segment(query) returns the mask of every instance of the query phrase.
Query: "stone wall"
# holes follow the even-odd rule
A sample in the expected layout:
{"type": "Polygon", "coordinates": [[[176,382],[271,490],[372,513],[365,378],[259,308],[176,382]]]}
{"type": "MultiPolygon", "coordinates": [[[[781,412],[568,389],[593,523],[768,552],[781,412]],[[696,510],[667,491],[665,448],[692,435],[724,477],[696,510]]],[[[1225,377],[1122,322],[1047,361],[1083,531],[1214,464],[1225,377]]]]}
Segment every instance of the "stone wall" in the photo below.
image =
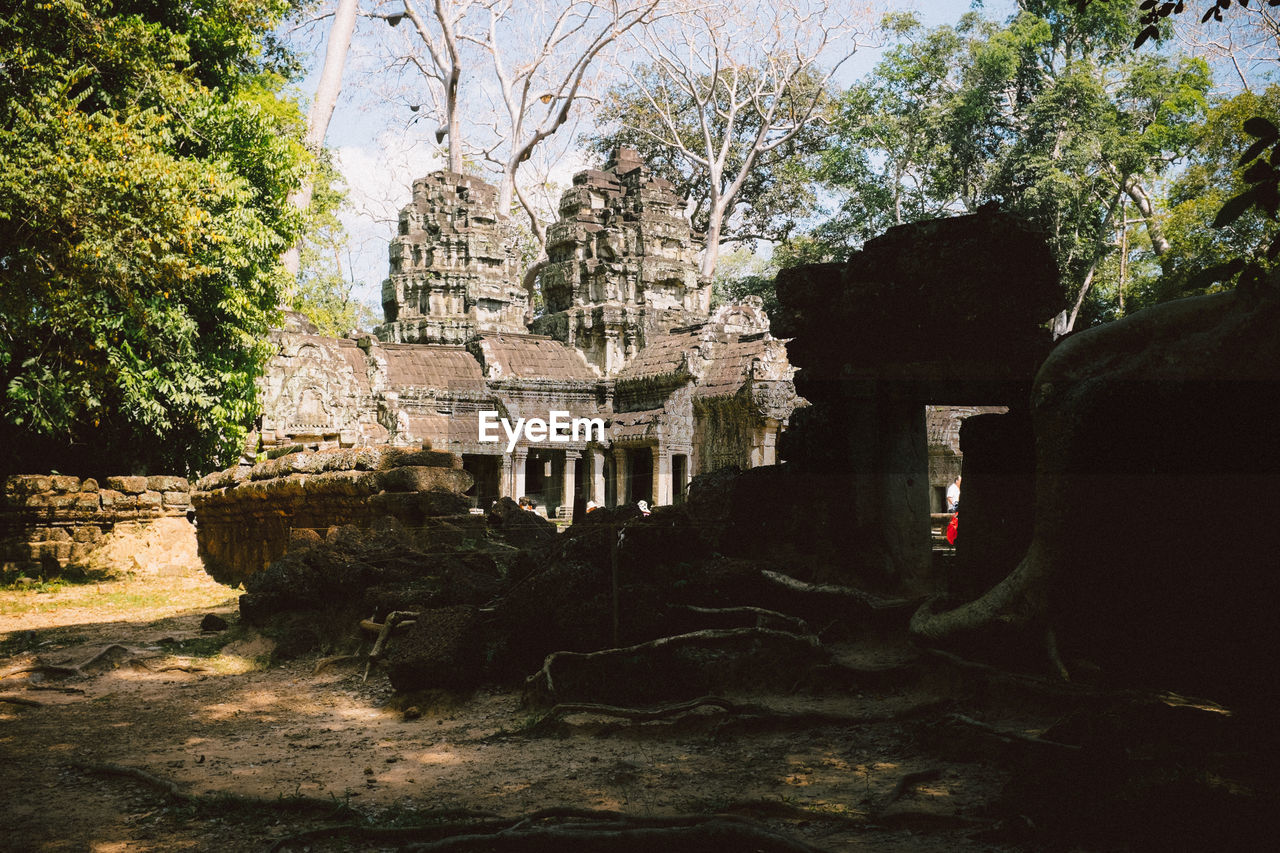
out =
{"type": "Polygon", "coordinates": [[[390,517],[412,528],[470,524],[469,501],[462,494],[473,484],[472,476],[463,470],[460,456],[428,449],[360,448],[293,453],[246,468],[231,468],[198,480],[192,499],[198,515],[198,546],[207,572],[218,581],[235,586],[288,552],[292,541],[320,541],[331,528],[346,526],[368,527],[376,520],[390,517]],[[453,516],[462,516],[454,522],[441,520],[453,516]]]}
{"type": "Polygon", "coordinates": [[[70,567],[87,565],[90,556],[119,523],[145,523],[169,516],[184,516],[191,507],[190,485],[185,478],[173,476],[131,476],[109,477],[101,484],[92,478],[56,475],[16,475],[6,479],[0,511],[0,564],[6,577],[20,575],[54,577],[70,567]]]}

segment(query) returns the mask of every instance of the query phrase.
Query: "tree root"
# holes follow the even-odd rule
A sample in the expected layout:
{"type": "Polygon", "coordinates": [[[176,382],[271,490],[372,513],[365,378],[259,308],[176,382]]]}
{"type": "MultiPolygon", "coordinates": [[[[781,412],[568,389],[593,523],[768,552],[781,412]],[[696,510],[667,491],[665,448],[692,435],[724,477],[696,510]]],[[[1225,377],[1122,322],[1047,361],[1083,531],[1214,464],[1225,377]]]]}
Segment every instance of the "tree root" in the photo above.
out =
{"type": "Polygon", "coordinates": [[[45,703],[34,700],[24,698],[11,695],[0,695],[0,703],[6,703],[23,706],[32,707],[43,707],[45,703]]]}
{"type": "Polygon", "coordinates": [[[388,614],[384,622],[380,627],[376,641],[368,657],[363,675],[362,681],[367,681],[372,665],[378,661],[385,655],[386,646],[392,632],[399,623],[419,619],[420,613],[411,611],[394,611],[388,614]]]}
{"type": "Polygon", "coordinates": [[[798,840],[774,832],[762,826],[722,817],[707,817],[688,825],[649,825],[652,821],[640,822],[632,819],[589,825],[535,826],[515,827],[495,833],[458,835],[431,842],[410,845],[403,849],[425,853],[462,853],[466,851],[518,851],[526,853],[638,853],[661,849],[669,853],[700,853],[707,850],[751,850],[757,853],[821,853],[820,849],[798,840]]]}
{"type": "Polygon", "coordinates": [[[919,784],[939,778],[944,770],[940,767],[933,767],[922,770],[910,772],[901,776],[894,787],[879,805],[878,811],[882,811],[894,803],[910,790],[919,784]]]}
{"type": "MultiPolygon", "coordinates": [[[[661,638],[632,646],[588,652],[555,652],[547,656],[541,669],[526,679],[525,692],[526,702],[554,703],[546,700],[557,698],[571,701],[575,692],[574,675],[585,684],[589,682],[598,691],[602,672],[617,677],[619,669],[643,660],[649,668],[662,664],[662,655],[677,655],[686,648],[721,649],[737,644],[746,647],[768,645],[783,655],[816,663],[820,658],[825,662],[827,654],[815,636],[761,628],[739,628],[735,629],[709,629],[661,638]],[[562,682],[569,682],[567,689],[562,682]]],[[[638,684],[628,682],[625,687],[632,693],[643,692],[638,684]]]]}
{"type": "Polygon", "coordinates": [[[780,612],[752,606],[743,606],[720,608],[713,608],[690,605],[670,605],[671,609],[698,615],[715,616],[736,616],[756,619],[754,627],[778,629],[801,635],[806,635],[814,633],[803,619],[780,612]]]}
{"type": "Polygon", "coordinates": [[[365,660],[365,656],[361,654],[350,654],[329,657],[319,660],[313,669],[312,676],[317,675],[325,669],[331,666],[343,663],[356,662],[365,660]]]}
{"type": "Polygon", "coordinates": [[[0,673],[0,680],[16,675],[27,673],[38,673],[50,676],[61,677],[88,677],[95,674],[92,670],[104,659],[116,652],[130,653],[129,649],[119,644],[111,644],[81,663],[72,666],[49,664],[38,661],[0,673]]]}
{"type": "Polygon", "coordinates": [[[276,853],[291,846],[324,838],[357,837],[369,842],[383,843],[421,839],[424,834],[437,830],[472,831],[478,826],[487,826],[486,821],[491,821],[495,830],[508,827],[512,822],[495,813],[457,808],[447,808],[418,813],[414,815],[424,823],[408,826],[381,826],[364,823],[345,823],[303,831],[278,839],[268,849],[268,853],[276,853]]]}
{"type": "Polygon", "coordinates": [[[188,673],[196,673],[207,672],[209,668],[192,665],[173,665],[157,668],[151,666],[146,660],[139,658],[133,658],[126,662],[128,665],[145,672],[156,674],[174,671],[178,671],[188,673]]]}
{"type": "Polygon", "coordinates": [[[300,812],[322,812],[332,815],[352,815],[356,813],[350,805],[336,799],[327,799],[293,795],[269,798],[227,793],[200,795],[185,792],[174,782],[158,777],[138,768],[110,763],[76,763],[71,765],[75,769],[95,775],[117,776],[134,780],[162,793],[169,801],[197,807],[214,808],[245,808],[300,812]]]}
{"type": "Polygon", "coordinates": [[[945,720],[977,729],[1007,742],[1018,742],[1064,750],[1079,751],[1083,748],[1077,745],[1048,740],[1014,730],[1004,729],[958,713],[948,714],[945,720]]]}
{"type": "Polygon", "coordinates": [[[791,592],[840,599],[872,611],[896,610],[914,608],[920,605],[920,599],[889,599],[851,587],[827,584],[813,584],[801,581],[784,574],[769,570],[762,570],[761,575],[764,579],[791,592]]]}
{"type": "Polygon", "coordinates": [[[415,841],[404,850],[435,851],[553,851],[605,853],[639,853],[659,849],[676,853],[711,850],[752,850],[764,853],[821,853],[820,849],[780,834],[750,820],[730,815],[689,815],[666,817],[635,817],[616,812],[565,807],[544,809],[526,816],[506,818],[480,816],[480,820],[426,824],[408,827],[382,827],[353,824],[315,829],[278,840],[270,850],[279,851],[317,838],[339,836],[379,843],[415,841]]]}
{"type": "MultiPolygon", "coordinates": [[[[898,720],[938,708],[949,701],[942,699],[932,699],[899,711],[876,714],[841,714],[817,711],[789,712],[779,711],[759,704],[743,703],[717,696],[705,696],[690,701],[649,708],[622,707],[592,703],[560,703],[553,707],[533,724],[523,730],[523,734],[538,735],[551,731],[567,716],[573,714],[589,714],[622,719],[630,723],[643,723],[680,716],[702,708],[714,708],[738,718],[736,726],[756,726],[773,729],[865,725],[898,720]]],[[[510,736],[504,734],[491,736],[495,739],[510,736]]]]}

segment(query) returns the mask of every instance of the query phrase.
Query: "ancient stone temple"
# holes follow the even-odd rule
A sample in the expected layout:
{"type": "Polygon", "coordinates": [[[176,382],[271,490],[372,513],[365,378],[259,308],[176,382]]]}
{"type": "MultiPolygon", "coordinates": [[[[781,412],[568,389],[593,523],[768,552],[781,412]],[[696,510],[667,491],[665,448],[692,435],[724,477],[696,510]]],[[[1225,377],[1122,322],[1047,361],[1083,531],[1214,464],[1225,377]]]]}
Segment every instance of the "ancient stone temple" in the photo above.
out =
{"type": "Polygon", "coordinates": [[[566,516],[589,501],[607,506],[640,500],[661,504],[681,502],[690,479],[698,473],[734,466],[744,468],[776,462],[776,442],[798,404],[784,342],[772,337],[758,298],[712,310],[710,284],[697,276],[698,245],[671,184],[650,175],[633,150],[620,149],[603,170],[581,171],[561,199],[559,220],[549,228],[549,262],[539,277],[545,312],[526,321],[529,301],[504,219],[496,214],[494,188],[473,177],[439,171],[417,181],[390,246],[390,273],[383,286],[385,322],[371,334],[345,340],[324,337],[294,313],[272,336],[278,348],[263,384],[264,409],[254,452],[291,444],[314,448],[421,444],[458,455],[474,480],[467,497],[482,508],[501,496],[532,496],[548,514],[566,516]],[[537,418],[550,426],[546,436],[483,429],[497,418],[511,425],[537,418]],[[556,432],[553,416],[601,426],[556,432]]]}
{"type": "Polygon", "coordinates": [[[511,232],[500,222],[496,210],[497,194],[495,188],[475,178],[450,172],[436,172],[414,182],[412,202],[400,211],[398,230],[390,245],[390,277],[383,283],[382,300],[386,322],[375,330],[381,340],[397,343],[465,344],[479,329],[523,333],[527,296],[519,286],[518,264],[511,232]]]}
{"type": "Polygon", "coordinates": [[[602,171],[588,170],[575,175],[572,188],[562,195],[559,220],[548,229],[548,266],[541,278],[546,314],[534,320],[533,329],[576,347],[603,375],[614,376],[654,337],[672,328],[706,320],[710,309],[711,287],[698,279],[698,250],[683,210],[685,204],[668,181],[651,176],[634,151],[621,148],[602,171]]]}

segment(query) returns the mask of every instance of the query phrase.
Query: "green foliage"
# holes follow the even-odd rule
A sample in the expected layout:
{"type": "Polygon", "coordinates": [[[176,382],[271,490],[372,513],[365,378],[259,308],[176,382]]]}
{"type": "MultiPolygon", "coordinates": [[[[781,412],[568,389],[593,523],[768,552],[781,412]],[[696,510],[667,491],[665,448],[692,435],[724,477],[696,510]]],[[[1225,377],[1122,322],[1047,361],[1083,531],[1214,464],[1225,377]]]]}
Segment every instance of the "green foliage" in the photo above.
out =
{"type": "Polygon", "coordinates": [[[191,472],[230,461],[256,411],[255,382],[267,354],[266,335],[285,280],[276,258],[295,238],[300,222],[286,201],[306,166],[297,107],[276,100],[280,62],[263,47],[263,34],[286,6],[279,0],[204,0],[178,5],[124,0],[45,0],[17,5],[0,15],[0,382],[5,396],[0,408],[0,469],[61,467],[87,474],[142,469],[191,472]]]}
{"type": "Polygon", "coordinates": [[[346,280],[343,274],[342,256],[347,247],[348,235],[335,214],[345,197],[345,188],[328,155],[325,151],[314,164],[312,197],[300,246],[300,267],[295,288],[292,292],[291,307],[306,316],[322,334],[341,338],[354,330],[368,330],[379,321],[372,308],[353,297],[355,282],[346,280]]]}
{"type": "MultiPolygon", "coordinates": [[[[1113,261],[1127,197],[1152,199],[1156,184],[1191,143],[1204,112],[1211,80],[1205,62],[1169,54],[1136,57],[1128,47],[1139,13],[1135,5],[1100,2],[1077,14],[1070,0],[1022,0],[1019,12],[1002,27],[970,13],[955,26],[923,31],[914,20],[900,16],[890,22],[901,43],[889,50],[871,77],[844,93],[832,145],[824,155],[824,178],[845,196],[838,214],[810,235],[833,256],[894,224],[969,211],[992,201],[1040,226],[1058,256],[1065,288],[1064,305],[1089,286],[1121,298],[1116,280],[1123,266],[1113,261]]],[[[1135,252],[1123,265],[1143,267],[1156,242],[1128,232],[1123,242],[1135,252]]],[[[1158,211],[1151,209],[1147,227],[1159,229],[1158,211]]]]}
{"type": "Polygon", "coordinates": [[[770,260],[763,258],[746,248],[738,248],[720,256],[712,281],[713,307],[740,300],[747,296],[761,296],[765,312],[773,313],[778,305],[774,282],[778,267],[770,260]]]}
{"type": "Polygon", "coordinates": [[[1142,303],[1218,290],[1230,285],[1245,267],[1245,258],[1254,257],[1265,267],[1271,266],[1264,259],[1280,233],[1280,227],[1264,206],[1254,204],[1248,166],[1259,157],[1269,157],[1274,149],[1263,143],[1275,144],[1267,125],[1280,124],[1280,86],[1273,85],[1260,93],[1242,93],[1214,104],[1189,147],[1186,167],[1171,181],[1168,191],[1168,230],[1172,242],[1166,276],[1148,281],[1138,296],[1142,303]],[[1262,131],[1241,157],[1242,145],[1240,129],[1262,131]],[[1234,206],[1231,200],[1244,200],[1234,206]]]}

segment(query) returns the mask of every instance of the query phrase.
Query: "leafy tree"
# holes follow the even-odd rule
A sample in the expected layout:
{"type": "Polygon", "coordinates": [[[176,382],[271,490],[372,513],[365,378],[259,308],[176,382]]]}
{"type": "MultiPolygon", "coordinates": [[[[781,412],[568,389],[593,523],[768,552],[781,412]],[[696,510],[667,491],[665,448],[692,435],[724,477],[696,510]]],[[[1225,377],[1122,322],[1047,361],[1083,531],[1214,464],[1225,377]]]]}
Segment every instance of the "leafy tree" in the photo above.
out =
{"type": "Polygon", "coordinates": [[[1171,243],[1165,275],[1145,282],[1137,295],[1139,304],[1221,289],[1244,268],[1244,258],[1264,256],[1277,232],[1277,223],[1262,207],[1246,206],[1220,228],[1214,224],[1230,199],[1246,197],[1250,187],[1245,166],[1237,155],[1241,127],[1255,118],[1280,126],[1280,86],[1272,85],[1261,93],[1242,93],[1214,104],[1191,144],[1185,168],[1171,180],[1167,193],[1168,199],[1167,230],[1171,243]]]}
{"type": "Polygon", "coordinates": [[[286,0],[190,0],[182,5],[133,0],[45,0],[8,6],[0,16],[0,387],[0,470],[58,468],[96,474],[135,470],[199,471],[234,459],[256,408],[255,383],[268,352],[265,337],[284,283],[277,257],[296,237],[301,220],[285,201],[303,173],[302,120],[297,107],[276,97],[292,66],[266,35],[286,9],[286,0]]]}
{"type": "Polygon", "coordinates": [[[774,281],[779,268],[772,260],[763,258],[749,249],[741,247],[721,254],[712,281],[712,307],[740,300],[748,296],[759,296],[762,300],[765,311],[772,314],[778,305],[774,281]]]}
{"type": "Polygon", "coordinates": [[[890,21],[904,42],[885,56],[872,79],[851,89],[844,97],[836,144],[826,157],[830,181],[850,193],[839,217],[816,233],[817,238],[865,237],[889,224],[969,210],[991,201],[1038,224],[1049,237],[1075,305],[1063,319],[1070,329],[1107,263],[1125,223],[1116,214],[1131,203],[1145,225],[1146,247],[1159,258],[1167,249],[1152,187],[1190,142],[1210,84],[1207,66],[1201,61],[1163,55],[1135,57],[1128,46],[1138,15],[1136,7],[1103,3],[1075,13],[1069,0],[1022,0],[1019,13],[1001,28],[967,15],[958,26],[922,32],[910,17],[890,21]]]}
{"type": "Polygon", "coordinates": [[[308,213],[304,232],[298,244],[300,265],[296,284],[291,292],[290,306],[304,315],[325,335],[343,337],[353,330],[367,330],[378,322],[378,316],[371,307],[354,297],[355,283],[344,278],[342,256],[348,245],[348,236],[336,213],[346,196],[345,187],[327,152],[323,151],[314,163],[308,213]]]}

